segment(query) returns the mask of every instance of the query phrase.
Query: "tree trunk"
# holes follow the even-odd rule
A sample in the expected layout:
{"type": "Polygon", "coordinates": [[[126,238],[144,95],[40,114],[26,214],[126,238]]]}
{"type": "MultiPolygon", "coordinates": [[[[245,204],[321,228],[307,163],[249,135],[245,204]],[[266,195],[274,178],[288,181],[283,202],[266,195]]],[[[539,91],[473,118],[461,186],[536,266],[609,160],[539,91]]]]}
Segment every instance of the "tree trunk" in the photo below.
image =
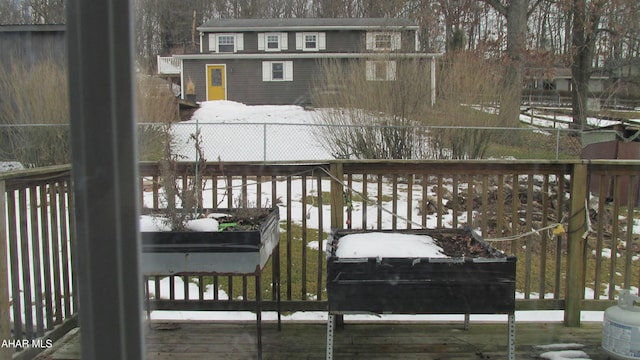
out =
{"type": "Polygon", "coordinates": [[[522,78],[524,61],[524,51],[526,43],[528,0],[512,0],[506,9],[507,29],[507,65],[504,81],[503,92],[501,101],[500,116],[502,125],[511,125],[515,124],[519,121],[520,105],[523,82],[522,78]]]}
{"type": "Polygon", "coordinates": [[[590,11],[587,10],[587,5],[585,0],[573,0],[572,9],[573,20],[572,33],[572,43],[573,60],[571,65],[572,77],[572,105],[573,127],[577,129],[582,129],[586,126],[587,110],[587,106],[589,87],[589,80],[592,68],[592,63],[594,51],[596,43],[597,30],[600,18],[599,12],[601,8],[597,5],[590,11]]]}
{"type": "Polygon", "coordinates": [[[506,68],[502,86],[501,103],[499,116],[501,125],[505,126],[509,125],[516,126],[519,120],[520,105],[523,82],[522,78],[524,62],[524,51],[526,46],[527,24],[528,10],[529,0],[511,0],[504,4],[499,0],[484,0],[507,19],[507,44],[505,64],[506,68]]]}

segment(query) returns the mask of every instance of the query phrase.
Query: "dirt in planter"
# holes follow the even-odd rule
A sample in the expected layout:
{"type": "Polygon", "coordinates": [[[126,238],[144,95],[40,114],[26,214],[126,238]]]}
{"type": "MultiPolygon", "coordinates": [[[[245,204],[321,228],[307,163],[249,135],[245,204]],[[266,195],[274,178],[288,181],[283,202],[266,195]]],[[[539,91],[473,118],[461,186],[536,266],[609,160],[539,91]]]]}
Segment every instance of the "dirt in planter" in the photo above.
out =
{"type": "Polygon", "coordinates": [[[489,250],[486,246],[467,234],[453,234],[445,234],[441,237],[437,236],[433,237],[437,244],[437,245],[441,247],[446,255],[450,257],[491,258],[496,257],[494,253],[489,250]]]}
{"type": "Polygon", "coordinates": [[[236,231],[254,231],[260,229],[261,225],[270,214],[271,209],[245,208],[247,209],[240,208],[236,209],[233,209],[232,213],[228,216],[216,218],[218,221],[223,231],[229,232],[236,231]],[[236,224],[232,226],[225,227],[224,224],[236,224]]]}

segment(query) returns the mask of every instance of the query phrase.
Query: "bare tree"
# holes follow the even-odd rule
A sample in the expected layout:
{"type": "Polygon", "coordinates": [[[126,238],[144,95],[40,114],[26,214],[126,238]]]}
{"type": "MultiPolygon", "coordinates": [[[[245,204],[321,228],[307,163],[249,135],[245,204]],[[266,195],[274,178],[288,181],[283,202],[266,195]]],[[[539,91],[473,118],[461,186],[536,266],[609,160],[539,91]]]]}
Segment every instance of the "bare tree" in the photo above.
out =
{"type": "Polygon", "coordinates": [[[28,3],[31,11],[32,23],[37,24],[65,24],[65,19],[64,0],[29,0],[28,3]]]}
{"type": "Polygon", "coordinates": [[[579,128],[583,128],[586,123],[587,111],[587,103],[593,58],[600,23],[601,11],[607,1],[601,0],[588,2],[585,0],[572,0],[571,12],[573,20],[572,33],[572,52],[571,56],[572,60],[571,66],[572,78],[572,106],[573,126],[579,128]]]}
{"type": "Polygon", "coordinates": [[[24,24],[32,22],[30,18],[27,4],[21,1],[15,0],[0,0],[0,25],[7,25],[24,24]]]}
{"type": "Polygon", "coordinates": [[[519,121],[519,114],[521,95],[523,84],[523,72],[525,51],[526,47],[527,25],[528,14],[543,0],[536,0],[530,8],[530,0],[513,0],[509,1],[497,0],[484,0],[505,17],[507,22],[506,68],[506,72],[503,81],[503,93],[500,111],[500,115],[504,124],[513,123],[519,121]]]}

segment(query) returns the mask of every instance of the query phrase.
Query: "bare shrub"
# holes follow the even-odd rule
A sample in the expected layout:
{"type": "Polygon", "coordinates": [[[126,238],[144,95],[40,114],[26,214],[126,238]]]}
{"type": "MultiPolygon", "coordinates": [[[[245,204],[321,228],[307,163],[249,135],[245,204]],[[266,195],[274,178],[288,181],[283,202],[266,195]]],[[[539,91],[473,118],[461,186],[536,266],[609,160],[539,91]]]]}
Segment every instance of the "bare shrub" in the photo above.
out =
{"type": "MultiPolygon", "coordinates": [[[[68,81],[66,64],[48,58],[29,66],[16,60],[5,66],[0,66],[0,106],[0,159],[17,161],[28,167],[35,167],[70,163],[69,114],[68,81]]],[[[162,134],[165,129],[163,124],[179,120],[178,103],[165,81],[157,78],[138,75],[136,84],[137,90],[137,114],[139,123],[146,123],[138,128],[139,152],[140,158],[144,160],[159,160],[162,156],[162,134]]]]}
{"type": "Polygon", "coordinates": [[[70,163],[70,155],[68,89],[67,73],[64,65],[51,59],[42,61],[28,66],[21,62],[13,61],[5,66],[0,66],[0,120],[2,127],[0,147],[0,159],[18,161],[27,167],[32,167],[70,163]]]}
{"type": "Polygon", "coordinates": [[[448,55],[442,62],[437,80],[438,94],[435,107],[431,107],[430,69],[429,60],[389,54],[384,59],[374,58],[363,60],[328,60],[323,62],[312,92],[313,105],[324,110],[316,112],[319,126],[316,136],[335,157],[342,158],[398,159],[417,158],[482,158],[491,142],[496,140],[496,132],[489,129],[500,125],[498,117],[491,112],[492,105],[499,103],[500,66],[472,52],[459,51],[448,55]],[[388,68],[385,80],[371,81],[372,77],[385,78],[385,71],[379,72],[369,64],[392,62],[394,74],[389,77],[388,68]]]}
{"type": "Polygon", "coordinates": [[[322,144],[338,158],[403,159],[421,157],[425,142],[425,138],[413,128],[421,123],[419,119],[429,106],[430,99],[429,78],[429,63],[423,59],[402,58],[396,55],[389,54],[385,57],[380,57],[363,60],[347,60],[333,59],[322,62],[319,76],[315,79],[312,94],[313,105],[327,110],[318,112],[317,121],[321,126],[316,135],[322,144]]]}
{"type": "MultiPolygon", "coordinates": [[[[428,124],[441,127],[431,130],[433,151],[440,158],[466,159],[483,158],[489,145],[496,141],[501,141],[500,136],[504,133],[491,128],[513,125],[502,123],[494,110],[500,102],[500,91],[501,75],[500,64],[485,58],[480,54],[472,51],[456,51],[445,56],[440,69],[438,79],[438,96],[436,105],[428,115],[428,124]]],[[[512,136],[516,132],[510,132],[512,136]]]]}
{"type": "MultiPolygon", "coordinates": [[[[186,231],[188,221],[197,218],[201,215],[201,206],[202,192],[204,184],[201,177],[192,177],[193,170],[183,166],[184,173],[179,173],[179,163],[182,158],[173,151],[174,142],[173,137],[169,129],[170,125],[166,124],[162,133],[163,157],[159,162],[160,170],[160,183],[164,190],[162,201],[166,210],[162,221],[174,231],[186,231]]],[[[204,172],[206,168],[207,163],[202,146],[202,141],[200,130],[191,135],[189,141],[193,141],[195,149],[198,154],[196,165],[199,171],[204,172]]]]}
{"type": "Polygon", "coordinates": [[[162,79],[155,77],[138,74],[136,84],[137,115],[138,129],[138,150],[140,159],[148,161],[156,161],[163,158],[163,144],[166,140],[167,133],[170,128],[170,124],[179,120],[178,100],[169,87],[169,83],[162,79]]]}

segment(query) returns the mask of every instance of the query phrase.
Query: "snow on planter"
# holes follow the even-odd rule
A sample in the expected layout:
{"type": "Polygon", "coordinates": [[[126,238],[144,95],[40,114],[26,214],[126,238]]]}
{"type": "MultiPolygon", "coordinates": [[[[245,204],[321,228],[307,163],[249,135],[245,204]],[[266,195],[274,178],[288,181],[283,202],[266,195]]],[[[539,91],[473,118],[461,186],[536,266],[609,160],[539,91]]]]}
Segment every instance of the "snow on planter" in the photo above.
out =
{"type": "Polygon", "coordinates": [[[493,248],[472,231],[460,229],[425,229],[427,230],[363,231],[339,230],[330,236],[327,252],[327,286],[329,309],[330,313],[467,314],[488,314],[513,313],[515,309],[515,280],[516,258],[493,248]]]}

